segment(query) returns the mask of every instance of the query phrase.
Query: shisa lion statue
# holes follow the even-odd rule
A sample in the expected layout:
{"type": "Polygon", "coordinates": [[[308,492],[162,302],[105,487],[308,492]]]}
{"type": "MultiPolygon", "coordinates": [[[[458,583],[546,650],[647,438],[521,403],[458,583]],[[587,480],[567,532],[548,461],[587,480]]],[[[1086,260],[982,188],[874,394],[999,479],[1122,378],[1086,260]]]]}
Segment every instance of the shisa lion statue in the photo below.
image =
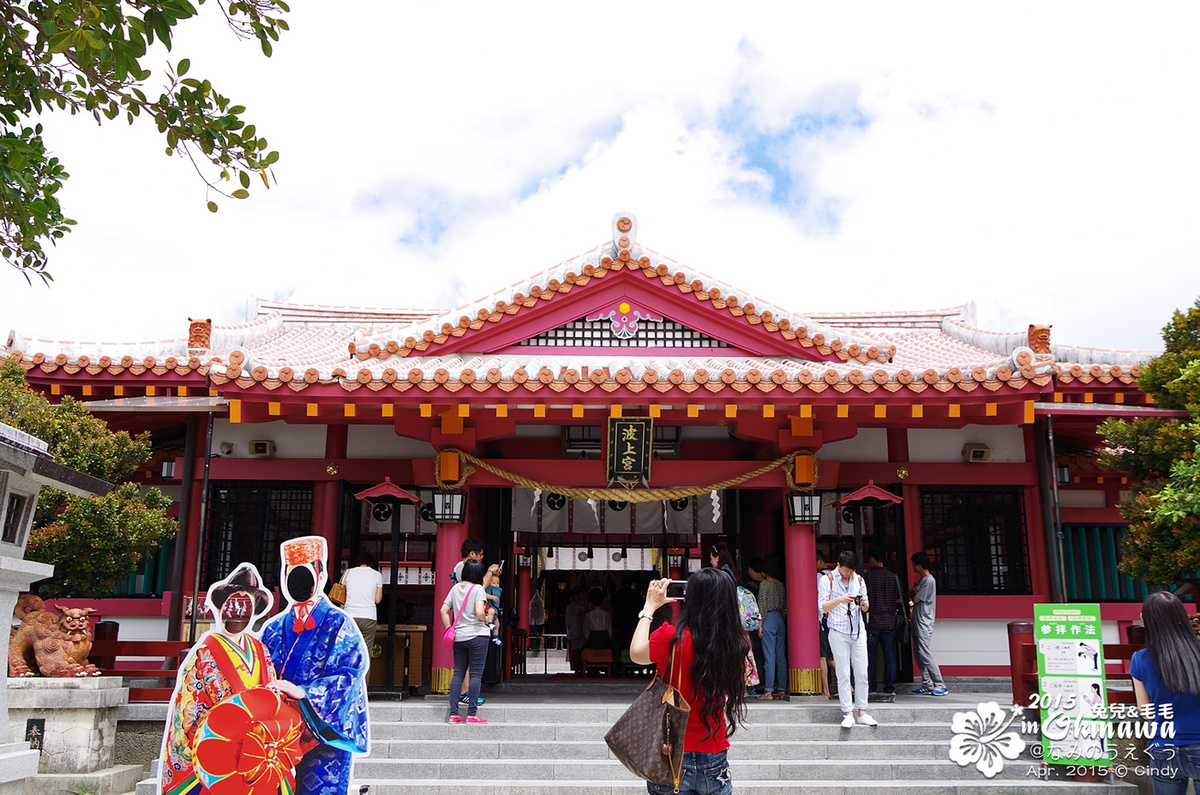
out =
{"type": "Polygon", "coordinates": [[[32,612],[44,609],[44,601],[38,596],[33,594],[23,593],[18,595],[16,605],[13,612],[14,622],[10,629],[10,641],[12,640],[25,616],[32,612]]]}
{"type": "Polygon", "coordinates": [[[57,616],[45,609],[32,611],[26,614],[10,640],[8,671],[9,677],[30,677],[39,675],[47,677],[79,677],[100,675],[100,671],[87,660],[93,642],[88,617],[95,609],[58,607],[61,616],[57,616]]]}

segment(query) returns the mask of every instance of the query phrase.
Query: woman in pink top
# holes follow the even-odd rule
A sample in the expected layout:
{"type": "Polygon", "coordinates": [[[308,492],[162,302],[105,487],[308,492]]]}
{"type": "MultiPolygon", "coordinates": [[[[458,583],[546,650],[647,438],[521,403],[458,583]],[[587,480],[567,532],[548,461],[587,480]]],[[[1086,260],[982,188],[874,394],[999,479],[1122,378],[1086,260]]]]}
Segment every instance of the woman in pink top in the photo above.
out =
{"type": "MultiPolygon", "coordinates": [[[[733,788],[727,760],[728,738],[745,718],[744,664],[750,646],[738,612],[736,592],[732,580],[719,569],[706,568],[690,575],[678,628],[666,622],[650,633],[651,617],[658,608],[672,600],[665,596],[668,579],[651,581],[630,648],[630,659],[636,664],[656,663],[660,677],[675,677],[671,684],[677,687],[691,708],[685,736],[683,774],[678,793],[702,795],[731,795],[733,788]],[[678,664],[671,664],[672,654],[678,655],[678,664]]],[[[669,795],[673,787],[647,782],[650,795],[669,795]]]]}

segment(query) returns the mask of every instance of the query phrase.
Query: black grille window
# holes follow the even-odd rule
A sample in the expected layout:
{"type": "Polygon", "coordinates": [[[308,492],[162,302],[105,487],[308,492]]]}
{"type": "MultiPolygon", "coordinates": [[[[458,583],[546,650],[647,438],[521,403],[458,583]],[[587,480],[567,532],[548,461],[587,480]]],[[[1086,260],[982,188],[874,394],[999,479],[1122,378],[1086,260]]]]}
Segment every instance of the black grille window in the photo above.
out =
{"type": "Polygon", "coordinates": [[[278,585],[280,570],[279,544],[288,539],[312,534],[313,483],[309,482],[217,481],[210,486],[209,518],[206,538],[202,588],[228,575],[237,564],[249,561],[257,566],[268,590],[278,585]]]}
{"type": "Polygon", "coordinates": [[[1023,493],[1020,487],[974,487],[930,486],[921,488],[921,507],[925,549],[930,555],[939,593],[982,595],[993,594],[1031,594],[1023,493]]]}
{"type": "Polygon", "coordinates": [[[2,541],[18,545],[21,541],[20,535],[24,524],[27,498],[20,495],[10,494],[4,521],[2,541]]]}
{"type": "Polygon", "coordinates": [[[613,333],[609,320],[590,321],[582,319],[571,322],[517,344],[522,346],[577,347],[644,347],[685,348],[723,348],[730,347],[727,343],[703,334],[670,320],[657,321],[639,320],[637,332],[628,338],[620,338],[613,333]]]}

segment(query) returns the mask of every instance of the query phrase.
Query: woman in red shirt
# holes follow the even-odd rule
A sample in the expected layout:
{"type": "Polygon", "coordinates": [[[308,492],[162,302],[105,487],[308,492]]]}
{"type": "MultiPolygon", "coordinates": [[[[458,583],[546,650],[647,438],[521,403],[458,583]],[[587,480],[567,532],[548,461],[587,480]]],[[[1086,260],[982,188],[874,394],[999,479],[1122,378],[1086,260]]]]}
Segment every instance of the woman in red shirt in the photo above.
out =
{"type": "MultiPolygon", "coordinates": [[[[727,760],[728,738],[745,718],[744,664],[750,646],[738,615],[736,591],[731,579],[718,569],[706,568],[690,575],[678,628],[666,622],[651,634],[650,628],[653,612],[670,601],[665,592],[669,579],[651,581],[630,648],[630,659],[636,664],[656,663],[659,675],[678,688],[691,709],[685,734],[683,772],[679,793],[699,795],[731,795],[733,788],[727,760]],[[672,651],[679,656],[678,664],[671,665],[672,651]]],[[[647,790],[653,795],[670,795],[674,787],[647,782],[647,790]]]]}

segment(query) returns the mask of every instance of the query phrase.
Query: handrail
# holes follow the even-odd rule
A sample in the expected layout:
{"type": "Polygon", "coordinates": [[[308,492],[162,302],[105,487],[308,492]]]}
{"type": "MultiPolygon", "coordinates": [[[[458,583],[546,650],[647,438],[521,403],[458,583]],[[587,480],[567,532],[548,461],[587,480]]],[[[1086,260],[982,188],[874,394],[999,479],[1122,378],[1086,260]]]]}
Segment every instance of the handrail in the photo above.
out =
{"type": "MultiPolygon", "coordinates": [[[[1020,621],[1008,623],[1008,633],[1010,657],[1010,676],[1014,705],[1027,706],[1040,691],[1036,647],[1033,640],[1034,628],[1032,623],[1020,621]]],[[[1106,667],[1103,679],[1120,681],[1131,680],[1131,675],[1123,671],[1107,671],[1108,664],[1130,661],[1135,652],[1143,648],[1143,627],[1131,624],[1126,631],[1128,643],[1120,644],[1103,644],[1103,655],[1106,667]]],[[[1133,690],[1106,688],[1107,703],[1136,704],[1136,699],[1133,690]]]]}

